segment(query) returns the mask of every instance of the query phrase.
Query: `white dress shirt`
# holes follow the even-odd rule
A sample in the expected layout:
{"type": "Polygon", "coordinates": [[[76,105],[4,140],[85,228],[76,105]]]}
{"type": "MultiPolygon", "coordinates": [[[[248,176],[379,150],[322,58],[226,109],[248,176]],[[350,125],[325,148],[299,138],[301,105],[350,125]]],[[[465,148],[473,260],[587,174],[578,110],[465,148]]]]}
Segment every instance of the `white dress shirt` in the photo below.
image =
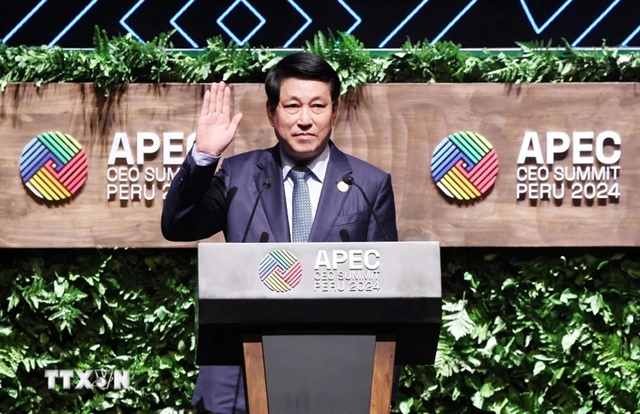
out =
{"type": "MultiPolygon", "coordinates": [[[[322,189],[330,156],[330,149],[327,144],[323,152],[306,165],[311,172],[308,183],[312,212],[314,220],[322,189]]],[[[289,172],[297,163],[282,151],[282,147],[280,147],[280,154],[282,162],[282,175],[290,234],[291,238],[292,224],[292,207],[293,185],[293,179],[289,176],[289,172]]],[[[216,157],[198,152],[195,144],[191,154],[197,166],[207,166],[218,160],[221,157],[216,157]]]]}
{"type": "MultiPolygon", "coordinates": [[[[315,219],[318,204],[324,182],[330,154],[329,146],[327,145],[324,151],[306,165],[311,172],[307,181],[311,203],[312,217],[315,219]]],[[[289,226],[291,237],[292,227],[292,213],[293,179],[289,176],[289,172],[297,163],[284,153],[280,146],[280,154],[282,162],[282,177],[283,179],[289,226]]]]}

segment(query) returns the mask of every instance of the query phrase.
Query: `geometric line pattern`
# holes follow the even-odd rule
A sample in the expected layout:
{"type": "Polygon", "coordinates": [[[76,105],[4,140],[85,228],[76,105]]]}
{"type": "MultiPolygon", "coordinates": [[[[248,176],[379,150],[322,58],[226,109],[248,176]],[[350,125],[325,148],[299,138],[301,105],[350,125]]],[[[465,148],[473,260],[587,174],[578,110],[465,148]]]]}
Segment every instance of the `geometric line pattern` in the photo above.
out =
{"type": "Polygon", "coordinates": [[[469,201],[481,198],[491,189],[496,180],[498,172],[498,160],[496,152],[492,145],[481,135],[470,132],[456,132],[445,139],[437,146],[432,157],[431,170],[433,179],[439,189],[450,198],[462,201],[469,201]]]}
{"type": "Polygon", "coordinates": [[[261,281],[271,290],[275,292],[281,293],[289,291],[297,286],[301,280],[302,274],[302,265],[292,253],[286,250],[279,249],[270,252],[260,263],[258,271],[261,281]]]}
{"type": "Polygon", "coordinates": [[[80,13],[76,15],[68,25],[48,44],[49,47],[53,47],[76,23],[96,4],[98,0],[92,0],[80,13]]]}
{"type": "Polygon", "coordinates": [[[553,15],[548,18],[542,25],[538,26],[531,13],[527,4],[526,0],[520,0],[523,9],[530,23],[536,34],[540,34],[550,23],[556,19],[561,12],[565,10],[568,5],[573,1],[571,0],[566,0],[563,5],[558,8],[553,15]]]}
{"type": "Polygon", "coordinates": [[[437,35],[433,39],[429,44],[433,44],[438,41],[460,20],[477,1],[478,0],[471,0],[465,7],[458,15],[454,17],[442,31],[437,35]]]}
{"type": "Polygon", "coordinates": [[[607,9],[596,18],[591,24],[571,45],[573,47],[577,47],[580,42],[603,20],[620,1],[621,0],[616,0],[611,3],[607,9]]]}
{"type": "Polygon", "coordinates": [[[50,201],[58,201],[70,198],[82,187],[86,180],[88,171],[88,164],[86,154],[81,145],[70,135],[59,132],[46,132],[32,139],[23,150],[20,161],[20,173],[23,183],[37,197],[50,201]]]}
{"type": "Polygon", "coordinates": [[[119,22],[125,29],[142,43],[145,43],[143,39],[126,23],[126,21],[129,17],[131,15],[146,1],[144,0],[139,0],[119,21],[119,22]]]}
{"type": "Polygon", "coordinates": [[[10,38],[44,5],[48,0],[41,0],[37,5],[30,10],[28,14],[26,14],[16,26],[11,29],[11,30],[2,40],[3,43],[7,43],[10,38]]]}
{"type": "Polygon", "coordinates": [[[388,2],[365,0],[332,0],[325,2],[306,0],[267,1],[249,0],[222,0],[210,1],[182,0],[167,2],[140,0],[103,1],[95,0],[56,1],[42,0],[13,1],[21,6],[14,11],[9,7],[4,20],[0,18],[0,41],[7,43],[20,41],[30,45],[47,44],[51,46],[63,43],[70,48],[92,48],[93,26],[112,27],[114,18],[133,37],[144,43],[137,31],[145,29],[146,34],[165,31],[168,24],[182,36],[177,40],[183,47],[197,49],[201,46],[193,38],[202,39],[225,34],[241,46],[249,42],[266,47],[298,47],[314,35],[309,29],[313,23],[317,29],[341,30],[360,36],[366,47],[401,47],[405,39],[429,39],[431,43],[442,40],[452,40],[467,47],[512,47],[515,40],[526,40],[567,38],[573,47],[582,46],[600,47],[599,37],[628,48],[638,45],[638,0],[600,0],[596,2],[565,0],[546,2],[539,0],[514,0],[507,2],[468,0],[459,0],[449,6],[441,6],[444,1],[414,0],[403,2],[388,2]],[[64,17],[62,26],[49,25],[45,30],[40,30],[34,18],[53,12],[64,17]],[[219,16],[213,25],[205,19],[182,18],[196,6],[202,16],[219,16]],[[494,27],[486,34],[488,44],[478,45],[478,37],[469,34],[487,27],[494,27]],[[525,19],[525,25],[501,25],[506,20],[525,19]],[[145,19],[143,7],[153,8],[154,17],[145,19]],[[135,12],[138,16],[135,29],[128,24],[135,12]],[[335,18],[334,14],[348,12],[347,20],[335,18]],[[256,17],[245,17],[245,10],[256,17]],[[82,4],[82,10],[78,12],[78,4],[82,4]],[[558,22],[562,16],[565,23],[558,22]],[[598,36],[592,35],[598,29],[598,36]]]}
{"type": "Polygon", "coordinates": [[[177,24],[176,21],[191,5],[195,0],[189,0],[170,20],[170,24],[190,43],[193,48],[198,48],[198,44],[182,29],[182,27],[177,24]]]}
{"type": "Polygon", "coordinates": [[[639,33],[640,33],[640,25],[621,43],[621,45],[626,47],[633,38],[639,33]]]}
{"type": "Polygon", "coordinates": [[[266,23],[266,19],[246,0],[237,0],[230,6],[220,15],[216,21],[219,26],[240,46],[244,45],[245,43],[249,41],[254,34],[266,23]],[[243,3],[254,15],[258,19],[259,23],[254,27],[250,33],[246,35],[244,39],[240,39],[224,24],[224,20],[230,12],[234,10],[239,3],[243,3]]]}
{"type": "Polygon", "coordinates": [[[338,0],[338,3],[353,17],[354,17],[355,21],[351,27],[344,33],[349,34],[362,22],[362,20],[358,14],[354,12],[352,8],[343,0],[338,0]]]}
{"type": "Polygon", "coordinates": [[[423,0],[420,4],[413,9],[411,13],[405,17],[405,19],[392,30],[389,34],[378,46],[378,48],[384,48],[388,42],[410,21],[421,8],[427,4],[429,0],[423,0]]]}
{"type": "Polygon", "coordinates": [[[294,40],[312,23],[312,19],[295,1],[291,0],[287,0],[289,3],[306,21],[284,44],[283,47],[285,48],[289,47],[294,40]]]}

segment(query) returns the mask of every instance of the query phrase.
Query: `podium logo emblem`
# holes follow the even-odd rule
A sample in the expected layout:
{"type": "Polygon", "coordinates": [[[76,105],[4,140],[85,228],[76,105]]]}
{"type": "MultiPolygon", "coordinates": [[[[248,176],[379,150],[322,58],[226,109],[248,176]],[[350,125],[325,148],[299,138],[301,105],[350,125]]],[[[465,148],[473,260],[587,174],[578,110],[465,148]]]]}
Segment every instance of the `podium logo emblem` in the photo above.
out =
{"type": "Polygon", "coordinates": [[[32,139],[23,150],[20,161],[20,174],[23,182],[33,195],[48,201],[59,201],[68,200],[81,189],[87,178],[88,166],[87,157],[84,149],[72,136],[59,132],[46,132],[32,139]]]}
{"type": "Polygon", "coordinates": [[[451,199],[463,202],[468,202],[482,199],[492,188],[496,180],[498,172],[498,160],[496,152],[491,143],[480,134],[462,131],[454,133],[443,140],[436,148],[433,154],[431,165],[432,178],[441,192],[451,199]]]}
{"type": "Polygon", "coordinates": [[[259,275],[261,280],[266,287],[275,292],[281,293],[290,291],[298,285],[301,280],[302,274],[302,265],[292,253],[286,250],[278,249],[271,252],[261,260],[259,267],[259,275]]]}

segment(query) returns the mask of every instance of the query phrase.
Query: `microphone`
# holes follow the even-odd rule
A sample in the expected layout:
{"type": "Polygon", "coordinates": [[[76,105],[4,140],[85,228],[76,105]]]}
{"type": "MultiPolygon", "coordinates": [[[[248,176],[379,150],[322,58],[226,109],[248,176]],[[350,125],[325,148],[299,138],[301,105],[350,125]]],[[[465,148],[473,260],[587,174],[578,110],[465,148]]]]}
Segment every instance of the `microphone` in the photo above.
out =
{"type": "Polygon", "coordinates": [[[263,192],[271,186],[269,180],[265,180],[257,196],[246,227],[242,240],[242,243],[244,243],[248,234],[255,212],[257,208],[258,203],[263,192]]]}
{"type": "Polygon", "coordinates": [[[349,185],[355,186],[361,193],[375,221],[385,240],[385,241],[389,241],[389,240],[383,228],[380,223],[371,203],[370,202],[364,191],[355,181],[353,177],[349,174],[343,176],[342,181],[349,185]]]}

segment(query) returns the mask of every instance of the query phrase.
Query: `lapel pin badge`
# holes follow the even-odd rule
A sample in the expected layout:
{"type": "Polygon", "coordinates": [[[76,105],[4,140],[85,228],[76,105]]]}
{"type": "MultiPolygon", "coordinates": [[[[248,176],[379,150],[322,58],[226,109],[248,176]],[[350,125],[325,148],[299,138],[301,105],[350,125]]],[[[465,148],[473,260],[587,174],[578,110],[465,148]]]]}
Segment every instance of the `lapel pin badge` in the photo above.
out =
{"type": "Polygon", "coordinates": [[[343,181],[339,181],[341,182],[338,182],[337,187],[340,192],[347,192],[349,189],[349,185],[343,181]]]}

